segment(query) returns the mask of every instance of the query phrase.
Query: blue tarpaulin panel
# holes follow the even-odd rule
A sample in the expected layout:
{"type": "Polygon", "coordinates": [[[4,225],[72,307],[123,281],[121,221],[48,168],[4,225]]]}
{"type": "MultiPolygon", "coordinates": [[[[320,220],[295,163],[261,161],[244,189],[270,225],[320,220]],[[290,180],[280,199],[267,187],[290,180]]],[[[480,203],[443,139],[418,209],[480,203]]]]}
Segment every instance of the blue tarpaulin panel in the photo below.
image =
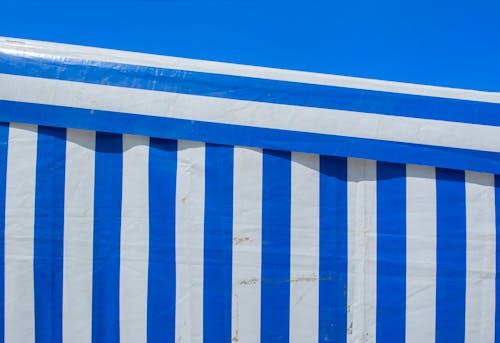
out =
{"type": "Polygon", "coordinates": [[[163,342],[494,342],[497,332],[497,243],[500,213],[500,94],[209,62],[41,42],[0,38],[0,262],[0,335],[4,342],[148,343],[163,342]]]}

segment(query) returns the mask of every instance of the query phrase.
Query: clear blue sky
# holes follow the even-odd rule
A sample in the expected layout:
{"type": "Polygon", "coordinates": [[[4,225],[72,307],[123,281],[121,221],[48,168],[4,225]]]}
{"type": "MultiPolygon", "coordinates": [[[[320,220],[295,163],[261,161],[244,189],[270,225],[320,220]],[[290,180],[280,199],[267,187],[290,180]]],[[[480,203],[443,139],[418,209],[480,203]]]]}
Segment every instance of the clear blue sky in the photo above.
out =
{"type": "Polygon", "coordinates": [[[0,35],[137,51],[177,56],[372,78],[495,91],[500,91],[500,1],[426,0],[411,1],[397,0],[363,1],[359,0],[329,1],[277,0],[186,0],[182,1],[152,0],[139,1],[135,0],[39,0],[0,0],[0,35]]]}

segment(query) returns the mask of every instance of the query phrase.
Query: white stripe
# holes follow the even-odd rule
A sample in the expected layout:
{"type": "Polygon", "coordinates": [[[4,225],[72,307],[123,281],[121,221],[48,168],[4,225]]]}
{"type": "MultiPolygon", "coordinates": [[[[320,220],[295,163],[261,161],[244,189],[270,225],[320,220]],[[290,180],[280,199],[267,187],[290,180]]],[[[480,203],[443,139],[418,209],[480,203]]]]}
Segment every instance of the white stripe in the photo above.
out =
{"type": "Polygon", "coordinates": [[[95,132],[67,129],[65,187],[64,242],[63,277],[63,342],[90,343],[92,335],[92,283],[93,261],[93,231],[95,156],[95,132]]]}
{"type": "Polygon", "coordinates": [[[11,124],[9,132],[5,219],[5,343],[34,343],[34,288],[33,265],[34,243],[34,217],[36,166],[37,142],[37,127],[32,125],[11,124]]]}
{"type": "Polygon", "coordinates": [[[176,229],[175,233],[176,239],[176,307],[175,342],[184,342],[201,343],[203,339],[203,276],[204,234],[205,160],[205,148],[204,143],[185,141],[179,141],[178,145],[176,205],[176,229]]]}
{"type": "Polygon", "coordinates": [[[435,342],[435,317],[436,295],[436,194],[435,168],[431,167],[407,165],[406,171],[407,177],[406,183],[407,239],[406,302],[406,343],[418,343],[435,342]]]}
{"type": "Polygon", "coordinates": [[[292,153],[291,174],[291,235],[290,288],[290,330],[289,339],[291,343],[318,343],[318,309],[319,287],[319,155],[292,153]]]}
{"type": "Polygon", "coordinates": [[[120,343],[147,342],[147,304],[149,233],[148,168],[149,137],[123,135],[123,171],[121,233],[120,260],[120,343]]]}
{"type": "Polygon", "coordinates": [[[337,110],[246,101],[127,88],[0,74],[1,99],[7,100],[84,108],[190,120],[314,133],[391,141],[497,152],[500,152],[500,127],[434,120],[337,110]],[[463,137],[475,137],[475,139],[463,139],[463,137]]]}
{"type": "Polygon", "coordinates": [[[347,307],[348,315],[347,342],[375,342],[376,336],[376,253],[377,248],[376,203],[376,161],[349,158],[348,163],[348,303],[347,307]]]}
{"type": "Polygon", "coordinates": [[[234,147],[234,176],[233,225],[232,310],[232,341],[242,343],[260,343],[260,329],[261,257],[262,235],[262,151],[253,149],[234,147]]]}
{"type": "Polygon", "coordinates": [[[495,217],[495,199],[494,176],[490,174],[471,172],[466,172],[466,213],[467,237],[466,264],[467,268],[466,279],[466,301],[465,340],[470,343],[481,342],[493,342],[495,335],[495,303],[494,299],[495,289],[495,274],[496,270],[495,251],[496,232],[495,217]]]}
{"type": "Polygon", "coordinates": [[[0,51],[7,54],[37,57],[47,59],[55,59],[68,58],[147,66],[221,74],[296,82],[384,91],[397,93],[423,95],[438,97],[495,102],[500,103],[500,93],[478,91],[432,86],[350,77],[299,71],[260,67],[164,56],[115,50],[45,42],[4,37],[0,37],[0,51]]]}

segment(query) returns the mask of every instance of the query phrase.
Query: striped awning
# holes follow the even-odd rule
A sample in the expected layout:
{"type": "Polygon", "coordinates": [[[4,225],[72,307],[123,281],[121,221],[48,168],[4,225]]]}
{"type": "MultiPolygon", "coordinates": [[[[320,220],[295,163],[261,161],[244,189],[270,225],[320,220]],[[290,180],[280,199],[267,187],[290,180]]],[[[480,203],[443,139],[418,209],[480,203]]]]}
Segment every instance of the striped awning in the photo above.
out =
{"type": "Polygon", "coordinates": [[[2,38],[0,44],[0,166],[0,303],[0,335],[6,343],[63,342],[89,343],[164,342],[494,342],[500,307],[497,297],[497,231],[500,227],[500,94],[305,73],[2,38]]]}

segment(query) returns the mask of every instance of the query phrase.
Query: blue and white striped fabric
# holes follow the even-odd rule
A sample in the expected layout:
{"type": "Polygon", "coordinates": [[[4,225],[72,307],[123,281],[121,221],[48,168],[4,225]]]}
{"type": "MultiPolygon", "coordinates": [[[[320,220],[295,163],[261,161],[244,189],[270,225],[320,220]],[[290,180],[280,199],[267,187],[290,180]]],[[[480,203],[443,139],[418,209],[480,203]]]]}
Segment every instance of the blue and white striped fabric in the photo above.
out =
{"type": "Polygon", "coordinates": [[[500,284],[497,279],[500,209],[500,95],[478,92],[396,84],[238,66],[34,42],[0,39],[0,152],[0,341],[8,343],[88,343],[353,342],[494,342],[500,340],[500,284]]]}
{"type": "Polygon", "coordinates": [[[492,174],[249,148],[19,124],[0,126],[1,198],[4,221],[4,330],[5,342],[331,342],[457,342],[494,342],[496,317],[496,202],[500,201],[500,180],[492,174]]]}

